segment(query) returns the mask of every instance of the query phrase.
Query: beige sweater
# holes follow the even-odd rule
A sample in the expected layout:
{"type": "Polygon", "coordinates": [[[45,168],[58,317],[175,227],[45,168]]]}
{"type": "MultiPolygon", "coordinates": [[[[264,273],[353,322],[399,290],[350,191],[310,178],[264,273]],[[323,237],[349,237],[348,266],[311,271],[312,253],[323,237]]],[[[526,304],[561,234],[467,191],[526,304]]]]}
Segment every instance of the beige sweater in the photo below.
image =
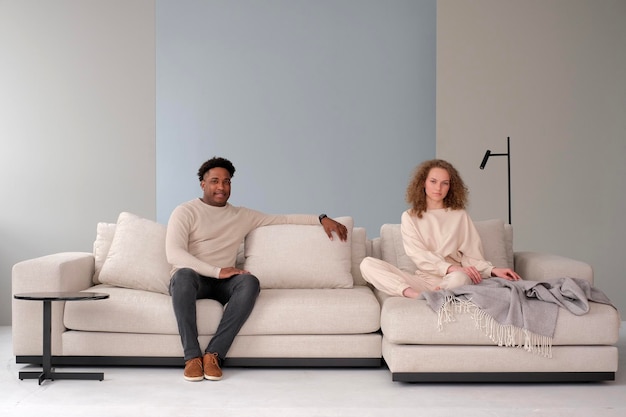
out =
{"type": "Polygon", "coordinates": [[[483,278],[490,278],[493,265],[484,259],[481,240],[471,219],[465,210],[437,209],[424,212],[421,219],[407,211],[402,214],[401,221],[401,231],[405,251],[415,264],[422,272],[441,277],[446,275],[450,265],[475,266],[483,278]]]}
{"type": "Polygon", "coordinates": [[[319,218],[314,215],[269,215],[242,207],[236,207],[229,204],[223,207],[217,207],[206,204],[199,199],[195,199],[182,204],[175,208],[171,215],[167,226],[166,243],[167,260],[173,266],[172,273],[181,268],[191,268],[201,275],[211,277],[218,278],[221,268],[234,267],[236,262],[237,252],[246,235],[257,227],[276,224],[294,224],[319,225],[319,218]]]}

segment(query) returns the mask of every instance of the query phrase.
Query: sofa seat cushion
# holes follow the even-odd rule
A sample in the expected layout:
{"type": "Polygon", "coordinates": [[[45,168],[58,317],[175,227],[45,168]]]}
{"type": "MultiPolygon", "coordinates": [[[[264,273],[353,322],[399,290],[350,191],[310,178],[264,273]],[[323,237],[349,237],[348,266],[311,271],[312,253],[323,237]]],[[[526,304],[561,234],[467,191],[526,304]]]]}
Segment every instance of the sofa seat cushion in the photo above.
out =
{"type": "MultiPolygon", "coordinates": [[[[324,289],[292,290],[282,289],[262,290],[251,315],[239,333],[243,335],[276,334],[354,334],[376,332],[380,327],[380,306],[372,291],[366,286],[357,286],[351,289],[324,289]]],[[[110,297],[104,300],[92,301],[74,301],[65,303],[64,326],[72,330],[103,332],[153,334],[168,334],[179,335],[170,296],[153,292],[117,287],[101,284],[91,288],[87,291],[108,293],[110,297]]],[[[213,335],[216,330],[223,313],[223,306],[215,300],[204,299],[196,301],[199,335],[213,335]]]]}
{"type": "MultiPolygon", "coordinates": [[[[111,296],[107,299],[95,301],[74,301],[65,303],[64,325],[69,329],[87,331],[127,333],[162,334],[178,334],[178,330],[170,296],[154,292],[124,288],[103,284],[92,287],[86,291],[107,293],[111,296]]],[[[200,319],[198,323],[199,332],[205,334],[213,334],[217,328],[223,312],[222,304],[214,300],[197,300],[197,315],[200,319]]]]}
{"type": "MultiPolygon", "coordinates": [[[[441,331],[438,330],[438,316],[427,304],[425,300],[417,300],[400,297],[389,297],[384,300],[381,315],[381,328],[385,337],[390,343],[401,344],[454,345],[495,345],[482,329],[477,328],[470,313],[455,313],[453,322],[443,323],[441,331]]],[[[619,336],[620,318],[616,310],[612,306],[590,302],[590,312],[581,316],[576,316],[564,309],[560,309],[555,333],[552,345],[611,345],[616,343],[619,336]]]]}
{"type": "Polygon", "coordinates": [[[242,328],[239,334],[244,335],[317,334],[357,334],[375,332],[380,328],[380,306],[370,287],[356,286],[351,289],[270,289],[262,290],[254,308],[249,318],[242,328]]]}

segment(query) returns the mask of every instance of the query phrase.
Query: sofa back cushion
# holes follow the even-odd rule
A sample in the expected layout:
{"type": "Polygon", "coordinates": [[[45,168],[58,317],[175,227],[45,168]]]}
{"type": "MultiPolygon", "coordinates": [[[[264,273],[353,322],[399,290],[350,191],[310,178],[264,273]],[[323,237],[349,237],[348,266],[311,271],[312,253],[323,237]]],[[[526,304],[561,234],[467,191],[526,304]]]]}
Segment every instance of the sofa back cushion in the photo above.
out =
{"type": "Polygon", "coordinates": [[[130,213],[122,212],[119,216],[108,252],[97,277],[100,283],[123,287],[144,290],[168,294],[171,267],[167,262],[165,252],[165,241],[166,227],[151,220],[145,219],[130,213]]]}
{"type": "MultiPolygon", "coordinates": [[[[98,223],[96,238],[93,245],[93,251],[95,262],[94,284],[106,283],[118,286],[168,293],[170,265],[166,263],[163,250],[164,246],[164,226],[150,220],[144,219],[130,213],[122,213],[116,223],[98,223]],[[162,259],[155,263],[148,263],[145,261],[162,255],[162,259]],[[110,256],[110,259],[105,270],[104,279],[100,277],[104,264],[110,256]],[[118,223],[122,225],[120,234],[116,236],[118,223]],[[149,276],[158,277],[157,282],[149,281],[149,276]],[[114,251],[109,252],[115,238],[114,251]],[[138,257],[125,256],[132,253],[138,257]],[[143,253],[137,253],[139,249],[143,253]]],[[[338,250],[332,257],[321,262],[327,270],[335,266],[334,261],[342,259],[350,259],[350,280],[345,273],[345,264],[340,261],[340,268],[332,274],[328,273],[325,279],[311,279],[307,277],[303,280],[302,275],[311,274],[303,270],[303,260],[316,255],[314,244],[304,257],[299,255],[288,262],[299,271],[294,277],[302,280],[298,285],[310,288],[342,287],[349,288],[352,284],[367,285],[361,274],[359,265],[366,255],[367,240],[366,231],[363,227],[352,227],[352,218],[339,218],[351,231],[348,245],[350,252],[348,257],[345,244],[332,246],[338,250]]],[[[307,231],[315,230],[316,239],[309,242],[304,235],[299,235],[300,247],[311,244],[321,236],[325,239],[322,243],[334,244],[337,240],[330,242],[319,226],[314,226],[307,231]]],[[[237,268],[245,268],[244,244],[242,243],[237,258],[237,268]]],[[[290,288],[295,286],[288,280],[282,283],[290,288]]],[[[308,226],[288,225],[299,230],[308,226]]],[[[276,284],[268,279],[266,283],[269,288],[276,284]]]]}
{"type": "Polygon", "coordinates": [[[353,221],[351,217],[343,217],[335,219],[348,228],[348,238],[346,242],[342,242],[335,236],[333,240],[329,239],[321,226],[303,225],[276,225],[259,227],[247,235],[244,246],[244,269],[248,270],[258,278],[262,288],[349,288],[353,287],[352,264],[352,253],[353,221]]]}
{"type": "MultiPolygon", "coordinates": [[[[483,251],[486,260],[490,261],[494,266],[513,268],[512,227],[509,225],[505,225],[503,221],[498,219],[474,222],[480,236],[483,246],[483,251]]],[[[380,236],[380,240],[381,258],[385,261],[394,265],[404,271],[412,274],[417,269],[413,261],[409,258],[404,249],[400,228],[400,224],[385,224],[381,227],[380,236]]]]}
{"type": "MultiPolygon", "coordinates": [[[[367,256],[371,256],[373,250],[367,248],[369,244],[370,248],[373,243],[372,241],[367,239],[366,229],[362,227],[353,227],[351,239],[352,253],[351,255],[352,259],[352,264],[351,271],[354,283],[354,285],[369,285],[363,277],[360,270],[360,262],[367,256]]],[[[244,244],[243,241],[238,250],[236,268],[244,269],[245,260],[244,251],[244,244]]]]}
{"type": "Polygon", "coordinates": [[[101,284],[99,277],[100,272],[108,254],[114,236],[116,225],[116,223],[107,223],[101,222],[97,224],[97,231],[96,238],[93,245],[93,250],[95,269],[93,280],[94,284],[101,284]]]}
{"type": "Polygon", "coordinates": [[[352,264],[351,271],[354,282],[354,285],[368,285],[368,284],[363,277],[360,270],[360,263],[367,255],[367,245],[372,243],[367,241],[366,229],[362,227],[353,227],[352,232],[352,264]]]}
{"type": "Polygon", "coordinates": [[[511,225],[505,223],[500,219],[493,219],[489,220],[478,221],[474,223],[481,239],[484,254],[486,259],[492,263],[495,267],[504,267],[513,268],[513,237],[511,225]]]}

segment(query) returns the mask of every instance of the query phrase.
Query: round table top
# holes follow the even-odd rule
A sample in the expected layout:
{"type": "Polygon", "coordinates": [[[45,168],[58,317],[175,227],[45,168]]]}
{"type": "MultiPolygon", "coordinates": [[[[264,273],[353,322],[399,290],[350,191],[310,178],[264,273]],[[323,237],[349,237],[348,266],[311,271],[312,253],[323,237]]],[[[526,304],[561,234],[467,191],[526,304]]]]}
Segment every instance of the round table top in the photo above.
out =
{"type": "Polygon", "coordinates": [[[109,294],[104,293],[86,292],[33,292],[31,293],[22,293],[13,295],[15,299],[28,300],[51,301],[66,301],[89,300],[97,300],[109,298],[109,294]]]}

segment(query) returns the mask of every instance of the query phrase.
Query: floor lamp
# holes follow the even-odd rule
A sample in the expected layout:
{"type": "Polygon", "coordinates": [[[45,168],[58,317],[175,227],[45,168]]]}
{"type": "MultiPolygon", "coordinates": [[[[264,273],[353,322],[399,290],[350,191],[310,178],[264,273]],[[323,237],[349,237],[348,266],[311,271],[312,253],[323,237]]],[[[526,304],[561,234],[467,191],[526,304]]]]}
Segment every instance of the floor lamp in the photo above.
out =
{"type": "Polygon", "coordinates": [[[511,219],[511,186],[510,163],[510,137],[507,137],[507,153],[493,153],[489,150],[487,150],[483,158],[480,168],[482,170],[484,169],[488,160],[492,156],[507,156],[507,166],[508,188],[508,208],[509,224],[512,224],[511,219]]]}

